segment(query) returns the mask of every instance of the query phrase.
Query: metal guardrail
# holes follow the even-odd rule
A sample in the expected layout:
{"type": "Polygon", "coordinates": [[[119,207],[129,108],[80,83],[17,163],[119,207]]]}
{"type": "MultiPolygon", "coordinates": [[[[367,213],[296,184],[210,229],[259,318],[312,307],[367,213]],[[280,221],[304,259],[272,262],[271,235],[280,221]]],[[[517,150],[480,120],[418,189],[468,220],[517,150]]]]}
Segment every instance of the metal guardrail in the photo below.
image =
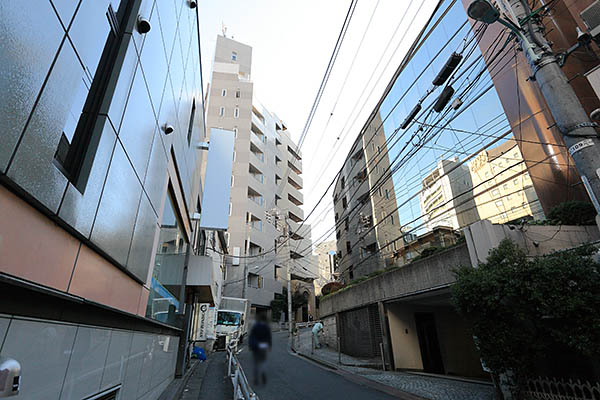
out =
{"type": "Polygon", "coordinates": [[[228,375],[232,381],[234,395],[233,400],[259,400],[258,396],[254,393],[249,384],[247,378],[237,357],[238,349],[238,344],[237,339],[233,340],[226,346],[228,363],[228,375]]]}

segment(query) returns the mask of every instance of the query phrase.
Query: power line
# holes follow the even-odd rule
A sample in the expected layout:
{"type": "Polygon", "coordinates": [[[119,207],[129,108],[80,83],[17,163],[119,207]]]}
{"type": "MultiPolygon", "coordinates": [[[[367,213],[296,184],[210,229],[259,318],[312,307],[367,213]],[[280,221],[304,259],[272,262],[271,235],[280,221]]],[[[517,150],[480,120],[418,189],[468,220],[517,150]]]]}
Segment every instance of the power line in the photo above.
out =
{"type": "Polygon", "coordinates": [[[341,87],[335,100],[332,109],[325,125],[320,136],[319,135],[319,140],[316,146],[317,150],[321,144],[336,108],[339,100],[347,82],[356,60],[359,54],[372,21],[381,0],[377,0],[377,2],[370,17],[354,55],[341,87]]]}
{"type": "Polygon", "coordinates": [[[297,146],[300,150],[308,132],[326,86],[344,39],[355,9],[357,4],[357,0],[351,0],[350,6],[340,32],[330,59],[320,86],[308,116],[297,146]]]}

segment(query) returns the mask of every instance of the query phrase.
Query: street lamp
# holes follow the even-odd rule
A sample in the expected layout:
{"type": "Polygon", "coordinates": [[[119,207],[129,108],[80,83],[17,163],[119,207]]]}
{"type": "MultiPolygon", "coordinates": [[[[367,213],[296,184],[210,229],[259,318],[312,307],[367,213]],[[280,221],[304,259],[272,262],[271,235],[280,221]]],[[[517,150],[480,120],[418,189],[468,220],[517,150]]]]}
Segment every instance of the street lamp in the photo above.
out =
{"type": "Polygon", "coordinates": [[[531,64],[537,64],[541,59],[540,55],[534,51],[534,47],[523,33],[519,26],[515,25],[512,21],[500,17],[500,11],[488,0],[473,0],[466,11],[469,17],[477,21],[487,24],[491,24],[497,22],[509,28],[514,35],[521,41],[521,44],[531,64]]]}
{"type": "Polygon", "coordinates": [[[474,0],[469,6],[467,12],[468,16],[473,19],[484,23],[489,24],[493,23],[499,20],[500,14],[498,10],[487,0],[474,0]]]}

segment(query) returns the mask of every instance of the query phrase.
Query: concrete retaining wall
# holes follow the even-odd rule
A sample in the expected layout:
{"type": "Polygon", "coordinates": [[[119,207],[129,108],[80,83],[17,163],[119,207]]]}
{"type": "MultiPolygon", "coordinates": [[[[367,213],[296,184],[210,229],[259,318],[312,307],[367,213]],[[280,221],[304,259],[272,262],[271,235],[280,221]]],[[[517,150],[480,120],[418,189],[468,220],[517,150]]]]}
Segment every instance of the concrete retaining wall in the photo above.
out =
{"type": "Polygon", "coordinates": [[[320,301],[320,314],[322,318],[343,311],[367,305],[380,301],[385,301],[417,293],[422,291],[449,286],[456,280],[452,271],[459,266],[471,264],[467,244],[462,244],[431,256],[377,276],[360,283],[350,288],[326,297],[320,301]]]}

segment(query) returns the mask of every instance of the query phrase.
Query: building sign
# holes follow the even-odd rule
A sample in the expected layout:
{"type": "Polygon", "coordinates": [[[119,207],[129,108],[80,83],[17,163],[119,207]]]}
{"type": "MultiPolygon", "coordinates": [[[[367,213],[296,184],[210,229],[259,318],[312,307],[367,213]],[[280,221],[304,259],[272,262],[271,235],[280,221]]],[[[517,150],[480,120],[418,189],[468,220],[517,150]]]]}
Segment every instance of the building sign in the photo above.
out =
{"type": "Polygon", "coordinates": [[[234,132],[215,128],[211,128],[210,133],[210,141],[207,159],[207,163],[201,209],[202,211],[200,225],[201,229],[226,231],[228,227],[231,181],[233,160],[234,140],[234,132]]]}
{"type": "Polygon", "coordinates": [[[208,325],[206,331],[206,338],[209,339],[216,340],[216,336],[217,316],[218,316],[216,307],[210,307],[208,311],[208,319],[207,317],[208,325]]]}
{"type": "Polygon", "coordinates": [[[488,161],[488,155],[487,151],[483,151],[477,155],[475,159],[474,158],[470,165],[471,169],[472,172],[476,172],[480,170],[488,161]]]}
{"type": "Polygon", "coordinates": [[[207,338],[207,334],[209,317],[209,303],[200,303],[199,305],[198,326],[198,330],[196,339],[204,342],[207,338]]]}
{"type": "Polygon", "coordinates": [[[577,152],[587,147],[593,146],[594,144],[593,140],[591,139],[584,139],[569,147],[569,152],[572,157],[576,152],[577,152]]]}

